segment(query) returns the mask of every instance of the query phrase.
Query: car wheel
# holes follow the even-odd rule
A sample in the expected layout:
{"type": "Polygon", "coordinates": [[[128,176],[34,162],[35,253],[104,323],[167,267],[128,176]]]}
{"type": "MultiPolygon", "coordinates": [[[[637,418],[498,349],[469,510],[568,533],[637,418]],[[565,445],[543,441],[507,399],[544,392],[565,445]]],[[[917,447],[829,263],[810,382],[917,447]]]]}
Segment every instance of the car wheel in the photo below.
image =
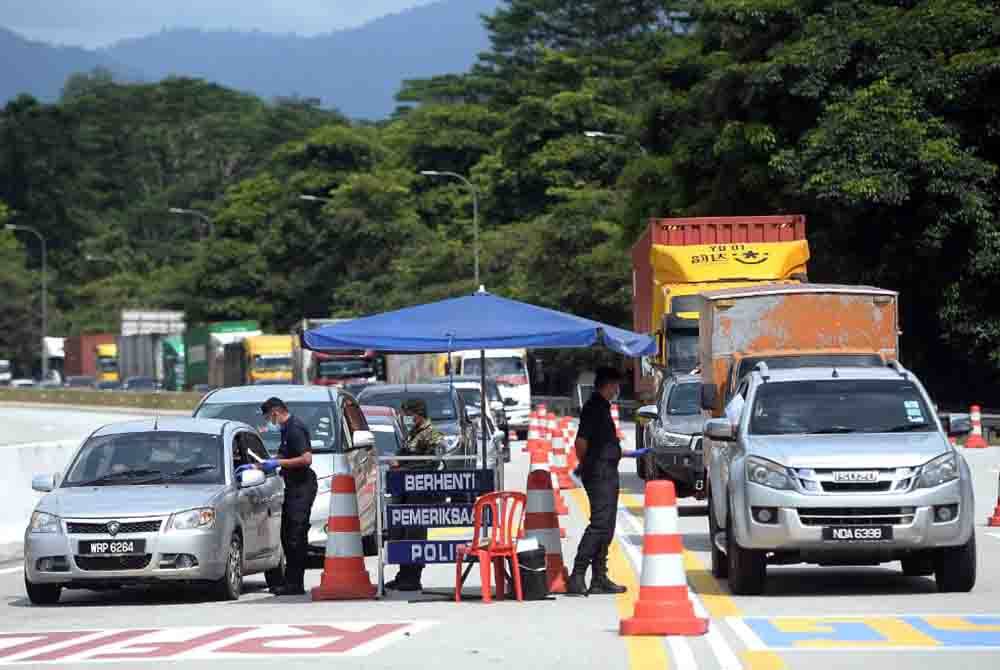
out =
{"type": "Polygon", "coordinates": [[[226,562],[226,568],[222,579],[217,582],[216,587],[217,597],[221,600],[237,600],[241,597],[243,582],[243,544],[239,535],[234,534],[231,539],[226,562]]]}
{"type": "Polygon", "coordinates": [[[974,530],[968,542],[961,546],[939,549],[935,557],[935,575],[939,592],[968,592],[972,590],[976,582],[977,564],[975,535],[974,530]]]}
{"type": "Polygon", "coordinates": [[[720,531],[716,518],[712,499],[709,493],[708,501],[709,533],[709,541],[711,548],[711,572],[714,577],[720,579],[728,578],[728,564],[726,554],[718,548],[715,538],[720,531]]]}
{"type": "Polygon", "coordinates": [[[265,580],[269,589],[273,589],[285,585],[285,571],[286,563],[283,553],[282,555],[279,564],[273,568],[265,572],[265,580]]]}
{"type": "Polygon", "coordinates": [[[25,574],[24,582],[27,594],[31,603],[35,605],[54,605],[58,603],[60,599],[62,587],[57,584],[35,584],[29,581],[25,574]]]}
{"type": "Polygon", "coordinates": [[[912,577],[923,577],[933,575],[935,571],[934,555],[929,552],[923,552],[901,560],[903,574],[912,577]]]}
{"type": "Polygon", "coordinates": [[[726,534],[726,554],[729,586],[732,593],[738,595],[759,595],[763,593],[766,579],[766,557],[763,551],[746,549],[739,546],[734,535],[732,517],[730,513],[730,521],[727,525],[726,534]]]}

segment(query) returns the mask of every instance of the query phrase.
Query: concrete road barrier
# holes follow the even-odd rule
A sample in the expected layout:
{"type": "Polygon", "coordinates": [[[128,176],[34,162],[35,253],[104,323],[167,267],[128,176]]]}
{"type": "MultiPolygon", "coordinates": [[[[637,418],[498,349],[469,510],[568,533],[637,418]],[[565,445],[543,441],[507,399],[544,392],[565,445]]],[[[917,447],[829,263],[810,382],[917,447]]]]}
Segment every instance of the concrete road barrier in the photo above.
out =
{"type": "Polygon", "coordinates": [[[203,396],[198,393],[188,393],[170,392],[148,393],[79,390],[69,389],[22,389],[0,388],[0,402],[53,404],[91,407],[145,409],[155,410],[192,411],[203,396]]]}

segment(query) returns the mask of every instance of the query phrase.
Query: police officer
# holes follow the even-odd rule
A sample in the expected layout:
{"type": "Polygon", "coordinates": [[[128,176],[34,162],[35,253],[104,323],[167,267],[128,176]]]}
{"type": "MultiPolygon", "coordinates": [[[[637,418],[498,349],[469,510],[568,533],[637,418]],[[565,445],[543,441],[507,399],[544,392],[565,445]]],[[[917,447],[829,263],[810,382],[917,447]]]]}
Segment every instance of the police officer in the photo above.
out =
{"type": "Polygon", "coordinates": [[[580,542],[567,589],[569,595],[608,594],[624,593],[627,589],[611,581],[608,575],[608,555],[610,544],[614,540],[619,489],[618,465],[622,457],[637,457],[647,453],[646,449],[629,452],[622,452],[611,412],[611,403],[618,399],[622,377],[619,371],[607,367],[596,370],[594,393],[582,409],[575,449],[580,463],[579,472],[590,503],[590,521],[580,542]],[[592,580],[588,591],[585,579],[588,567],[592,567],[592,580]]]}
{"type": "MultiPolygon", "coordinates": [[[[403,402],[401,408],[404,422],[408,430],[408,438],[399,455],[404,456],[434,456],[444,449],[444,436],[434,428],[428,416],[426,401],[416,398],[412,398],[403,402]]],[[[386,588],[403,591],[418,591],[422,589],[421,580],[424,564],[400,565],[396,578],[386,584],[386,588]]],[[[399,461],[392,464],[393,469],[424,470],[439,469],[440,461],[399,461]]],[[[425,528],[413,528],[394,533],[392,539],[419,540],[425,541],[428,535],[425,528]]],[[[441,497],[435,496],[407,494],[400,499],[400,504],[421,504],[441,502],[441,497]]]]}
{"type": "Polygon", "coordinates": [[[308,428],[302,421],[290,413],[285,403],[280,398],[272,397],[261,405],[262,415],[272,424],[280,427],[281,440],[277,458],[267,460],[256,466],[269,474],[280,468],[285,484],[285,494],[282,514],[281,537],[285,560],[285,585],[272,588],[272,593],[279,595],[305,595],[304,574],[308,557],[308,534],[311,510],[317,493],[317,478],[311,467],[312,461],[311,440],[308,428]]]}

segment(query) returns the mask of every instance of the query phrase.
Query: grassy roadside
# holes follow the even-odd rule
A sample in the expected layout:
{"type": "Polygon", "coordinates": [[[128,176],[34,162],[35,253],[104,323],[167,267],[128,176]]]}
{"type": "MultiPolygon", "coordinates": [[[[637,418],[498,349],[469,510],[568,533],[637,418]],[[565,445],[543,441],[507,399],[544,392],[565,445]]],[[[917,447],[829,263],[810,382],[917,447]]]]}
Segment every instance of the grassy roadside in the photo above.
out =
{"type": "Polygon", "coordinates": [[[192,411],[203,395],[196,393],[149,393],[115,392],[62,389],[12,389],[2,388],[0,392],[0,402],[54,404],[73,406],[81,406],[138,409],[184,411],[192,411]]]}

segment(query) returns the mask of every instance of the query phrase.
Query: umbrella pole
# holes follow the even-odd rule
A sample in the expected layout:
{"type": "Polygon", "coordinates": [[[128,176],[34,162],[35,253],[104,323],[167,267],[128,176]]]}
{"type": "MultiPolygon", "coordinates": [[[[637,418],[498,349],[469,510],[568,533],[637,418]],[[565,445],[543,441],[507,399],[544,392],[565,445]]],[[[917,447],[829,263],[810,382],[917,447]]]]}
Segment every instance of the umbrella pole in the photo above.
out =
{"type": "Polygon", "coordinates": [[[482,448],[482,470],[488,469],[487,446],[487,424],[486,413],[487,409],[486,402],[487,395],[486,390],[486,363],[485,350],[480,350],[481,392],[481,403],[480,414],[481,424],[480,428],[482,448]]]}

